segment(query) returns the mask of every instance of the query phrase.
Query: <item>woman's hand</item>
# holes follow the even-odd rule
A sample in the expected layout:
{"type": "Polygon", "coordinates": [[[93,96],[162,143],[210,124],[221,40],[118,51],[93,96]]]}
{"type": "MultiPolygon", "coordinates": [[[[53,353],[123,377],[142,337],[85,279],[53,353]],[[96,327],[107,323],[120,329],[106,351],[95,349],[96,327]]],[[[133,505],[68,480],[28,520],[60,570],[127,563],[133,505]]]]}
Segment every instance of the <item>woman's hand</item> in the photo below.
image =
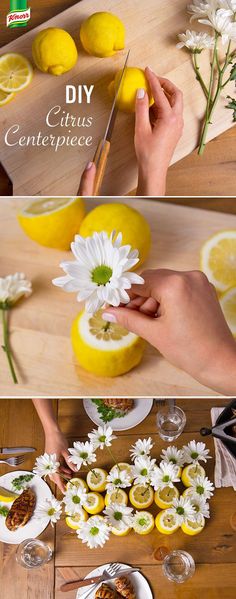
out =
{"type": "Polygon", "coordinates": [[[167,79],[161,77],[157,77],[150,68],[146,68],[145,72],[154,100],[153,106],[149,110],[149,99],[147,94],[143,89],[137,91],[136,106],[135,137],[134,141],[138,164],[138,184],[137,195],[144,196],[156,196],[165,194],[166,180],[167,171],[177,144],[182,134],[183,128],[183,96],[181,91],[172,83],[167,79]]]}
{"type": "Polygon", "coordinates": [[[73,476],[73,472],[77,471],[75,466],[69,462],[70,455],[68,451],[68,443],[64,435],[58,430],[53,431],[49,430],[51,431],[45,432],[45,452],[52,454],[56,453],[57,459],[60,463],[60,473],[50,476],[50,478],[59,488],[63,492],[65,492],[66,482],[65,478],[69,479],[73,476]]]}
{"type": "Polygon", "coordinates": [[[86,167],[82,174],[79,188],[78,195],[82,196],[86,196],[90,197],[94,195],[94,189],[96,170],[96,166],[94,162],[89,162],[86,167]]]}

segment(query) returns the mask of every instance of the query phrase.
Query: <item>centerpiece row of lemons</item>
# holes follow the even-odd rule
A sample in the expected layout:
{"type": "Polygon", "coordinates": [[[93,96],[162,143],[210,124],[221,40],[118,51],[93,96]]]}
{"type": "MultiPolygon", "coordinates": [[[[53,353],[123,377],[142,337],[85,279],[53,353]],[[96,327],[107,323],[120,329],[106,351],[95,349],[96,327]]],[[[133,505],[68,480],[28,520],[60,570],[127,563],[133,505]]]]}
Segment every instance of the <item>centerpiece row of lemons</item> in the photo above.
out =
{"type": "MultiPolygon", "coordinates": [[[[113,503],[126,505],[130,504],[139,511],[139,518],[135,518],[135,523],[133,528],[134,532],[140,535],[146,535],[151,533],[156,527],[159,532],[166,535],[172,534],[180,528],[175,515],[168,512],[168,508],[172,507],[174,498],[178,498],[180,494],[176,486],[171,487],[167,486],[163,489],[155,492],[151,486],[147,486],[140,484],[134,484],[130,489],[128,494],[124,489],[118,489],[110,494],[106,492],[107,478],[108,472],[101,468],[95,468],[87,474],[86,482],[83,478],[73,478],[67,484],[67,488],[71,488],[73,485],[84,488],[88,492],[86,503],[80,513],[73,516],[66,515],[66,524],[72,529],[77,530],[80,526],[81,522],[87,521],[90,515],[101,515],[106,505],[106,507],[113,503]],[[154,504],[162,510],[154,517],[152,513],[147,510],[154,504]]],[[[184,498],[190,494],[193,481],[196,476],[205,476],[205,469],[199,464],[191,464],[182,469],[180,467],[178,475],[181,479],[186,488],[183,493],[184,498]]],[[[192,536],[200,533],[206,524],[203,515],[199,523],[188,521],[180,526],[184,533],[192,536]]],[[[132,529],[128,527],[121,531],[113,526],[112,531],[114,535],[123,537],[128,535],[132,529]]],[[[120,462],[118,466],[120,470],[126,470],[131,476],[131,465],[125,462],[120,462]]],[[[110,472],[116,467],[114,466],[110,472]]]]}
{"type": "MultiPolygon", "coordinates": [[[[64,29],[50,27],[43,29],[36,34],[32,44],[32,55],[35,66],[42,72],[58,76],[70,70],[76,65],[78,58],[78,51],[73,37],[64,29]]],[[[109,57],[125,47],[125,27],[121,20],[110,12],[97,12],[85,19],[80,28],[80,40],[84,49],[88,54],[98,57],[109,57]]],[[[0,106],[6,104],[14,98],[16,93],[24,89],[30,84],[33,74],[33,67],[29,60],[21,54],[13,53],[8,53],[0,56],[0,106]]],[[[150,105],[154,102],[143,70],[136,67],[127,67],[122,84],[122,88],[119,92],[117,100],[118,108],[126,112],[133,112],[135,108],[135,101],[137,89],[142,88],[148,92],[150,100],[150,105]]],[[[109,92],[113,97],[119,83],[121,71],[116,72],[114,80],[109,85],[109,92]]]]}

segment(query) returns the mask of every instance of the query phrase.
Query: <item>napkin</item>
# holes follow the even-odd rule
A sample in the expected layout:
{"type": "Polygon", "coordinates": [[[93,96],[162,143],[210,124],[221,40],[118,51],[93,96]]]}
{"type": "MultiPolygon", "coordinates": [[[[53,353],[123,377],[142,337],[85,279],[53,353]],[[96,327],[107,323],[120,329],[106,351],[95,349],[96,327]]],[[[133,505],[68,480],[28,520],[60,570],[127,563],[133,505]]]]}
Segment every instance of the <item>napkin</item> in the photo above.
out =
{"type": "MultiPolygon", "coordinates": [[[[221,440],[214,437],[215,453],[215,470],[214,475],[216,488],[225,487],[232,487],[236,492],[236,461],[221,441],[221,440]]],[[[211,415],[212,425],[214,426],[217,419],[224,409],[225,408],[221,408],[215,407],[211,409],[211,415]]]]}

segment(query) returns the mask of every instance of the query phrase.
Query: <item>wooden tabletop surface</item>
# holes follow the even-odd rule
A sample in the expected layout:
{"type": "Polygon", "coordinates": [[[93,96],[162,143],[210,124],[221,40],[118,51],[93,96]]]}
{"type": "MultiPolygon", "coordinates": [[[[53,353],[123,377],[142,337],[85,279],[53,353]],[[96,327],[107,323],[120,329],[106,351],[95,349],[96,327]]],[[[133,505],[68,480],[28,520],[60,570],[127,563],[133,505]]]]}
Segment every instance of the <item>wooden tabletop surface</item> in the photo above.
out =
{"type": "MultiPolygon", "coordinates": [[[[155,599],[199,599],[218,599],[223,595],[225,599],[233,599],[236,585],[236,535],[231,526],[230,520],[235,510],[235,493],[232,488],[217,489],[211,502],[211,517],[202,533],[195,537],[190,537],[179,531],[170,537],[164,536],[156,531],[145,537],[140,537],[131,533],[124,541],[113,536],[103,549],[93,551],[81,544],[63,521],[52,530],[50,525],[40,538],[48,542],[55,551],[53,560],[46,566],[41,569],[30,572],[16,565],[15,560],[16,546],[0,544],[0,575],[4,599],[19,599],[19,588],[23,599],[62,599],[60,585],[66,580],[84,576],[93,568],[109,561],[120,561],[134,565],[139,565],[151,585],[155,599]],[[192,579],[181,585],[170,582],[163,576],[161,564],[155,560],[154,554],[156,549],[164,545],[170,550],[180,548],[190,552],[196,563],[196,571],[192,579]]],[[[40,424],[35,414],[30,400],[1,400],[0,405],[0,445],[9,445],[32,444],[37,447],[37,455],[43,452],[43,437],[40,424]],[[18,426],[12,426],[17,419],[18,426]]],[[[177,404],[186,412],[187,424],[184,432],[175,443],[179,447],[192,439],[200,440],[199,430],[203,425],[210,426],[210,409],[214,406],[225,406],[228,400],[216,399],[186,399],[177,399],[177,404]]],[[[84,411],[82,400],[66,400],[59,401],[58,416],[60,426],[70,443],[77,439],[83,439],[93,426],[84,411]]],[[[152,454],[158,457],[165,444],[158,436],[155,423],[157,408],[154,404],[152,411],[145,421],[130,431],[117,433],[118,437],[113,446],[113,451],[117,459],[127,461],[129,457],[128,449],[138,438],[151,435],[156,443],[152,454]]],[[[207,463],[206,470],[210,479],[214,481],[214,458],[207,463]]],[[[99,460],[100,464],[109,468],[112,464],[104,452],[99,460]]],[[[31,469],[36,458],[32,454],[24,465],[25,469],[31,469]]],[[[212,438],[208,437],[206,442],[212,456],[214,456],[214,443],[212,438]]],[[[75,599],[75,590],[67,595],[68,599],[75,599]]],[[[1,475],[7,471],[7,467],[1,466],[1,475]]],[[[152,512],[157,513],[159,508],[155,508],[152,512]]]]}

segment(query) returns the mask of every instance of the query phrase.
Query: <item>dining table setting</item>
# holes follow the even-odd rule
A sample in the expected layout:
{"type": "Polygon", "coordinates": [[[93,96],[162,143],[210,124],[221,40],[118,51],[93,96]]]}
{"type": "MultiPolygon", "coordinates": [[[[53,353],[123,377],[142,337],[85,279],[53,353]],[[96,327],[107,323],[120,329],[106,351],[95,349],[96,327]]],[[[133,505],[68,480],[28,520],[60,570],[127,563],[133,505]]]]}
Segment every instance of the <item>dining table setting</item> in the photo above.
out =
{"type": "Polygon", "coordinates": [[[16,599],[20,590],[23,599],[61,599],[66,596],[70,599],[165,599],[196,599],[201,594],[203,599],[233,598],[236,584],[236,401],[228,398],[195,398],[159,399],[142,397],[127,400],[77,399],[54,399],[53,404],[60,429],[66,437],[75,473],[71,480],[67,479],[64,495],[49,477],[60,467],[55,455],[45,453],[43,429],[30,399],[2,399],[0,403],[0,575],[4,598],[16,599]],[[122,406],[126,405],[126,411],[121,413],[122,406]]]}

